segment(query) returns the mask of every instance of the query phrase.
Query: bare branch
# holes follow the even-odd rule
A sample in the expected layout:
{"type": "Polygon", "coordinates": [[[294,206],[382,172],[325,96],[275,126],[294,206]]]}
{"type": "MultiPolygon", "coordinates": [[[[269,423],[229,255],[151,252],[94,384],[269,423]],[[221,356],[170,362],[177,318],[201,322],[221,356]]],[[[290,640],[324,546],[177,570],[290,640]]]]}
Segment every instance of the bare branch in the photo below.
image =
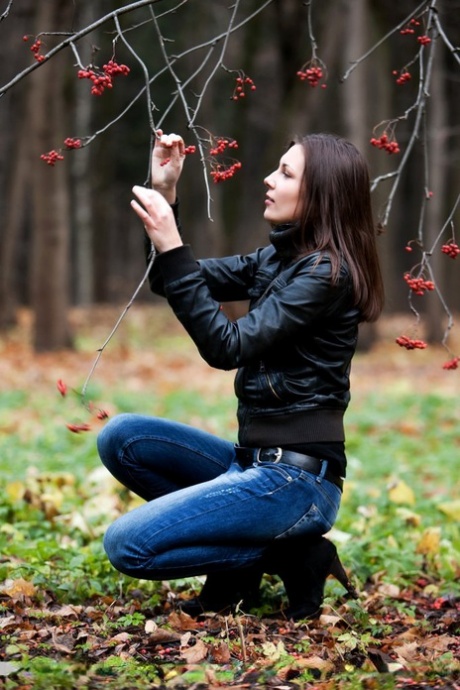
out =
{"type": "Polygon", "coordinates": [[[340,81],[342,82],[346,81],[359,64],[365,60],[381,46],[391,36],[405,26],[411,19],[422,11],[424,7],[430,4],[430,0],[425,0],[416,8],[402,21],[377,42],[364,54],[356,60],[351,63],[351,65],[341,78],[340,81]]]}
{"type": "Polygon", "coordinates": [[[7,18],[11,9],[13,2],[13,0],[9,0],[7,7],[0,17],[0,22],[7,18]]]}
{"type": "Polygon", "coordinates": [[[0,88],[0,97],[4,95],[9,89],[33,71],[41,66],[52,57],[59,52],[92,32],[97,28],[110,20],[132,11],[138,8],[162,2],[162,0],[137,0],[137,2],[132,3],[114,11],[97,20],[78,32],[70,34],[67,38],[45,54],[43,62],[36,62],[18,74],[9,82],[0,88]]]}

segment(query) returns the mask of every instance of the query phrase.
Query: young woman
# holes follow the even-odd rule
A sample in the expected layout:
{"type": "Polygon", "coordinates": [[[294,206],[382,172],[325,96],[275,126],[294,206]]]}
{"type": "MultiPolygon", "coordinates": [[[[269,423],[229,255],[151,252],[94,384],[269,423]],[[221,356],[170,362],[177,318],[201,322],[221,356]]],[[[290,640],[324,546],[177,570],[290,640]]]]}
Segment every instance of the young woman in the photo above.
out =
{"type": "Polygon", "coordinates": [[[114,567],[132,577],[161,580],[208,574],[202,593],[182,606],[192,616],[204,610],[220,611],[238,603],[247,608],[256,601],[262,573],[275,573],[282,578],[290,604],[283,615],[295,619],[314,617],[320,613],[326,576],[333,574],[354,594],[333,544],[323,537],[336,521],[346,469],[343,417],[349,401],[349,374],[360,322],[376,320],[382,308],[383,290],[376,248],[367,165],[352,143],[331,135],[313,134],[292,142],[271,174],[266,177],[265,219],[269,225],[269,244],[249,255],[196,261],[189,245],[183,243],[179,229],[176,189],[184,158],[184,142],[180,136],[159,133],[152,154],[152,189],[134,187],[133,208],[145,226],[148,248],[153,243],[157,253],[149,281],[154,292],[164,295],[209,366],[227,370],[236,369],[235,389],[238,400],[238,445],[172,420],[125,413],[109,421],[97,440],[102,461],[117,479],[147,502],[117,520],[105,533],[105,549],[114,567]],[[249,313],[231,322],[220,307],[222,301],[249,300],[249,313]]]}

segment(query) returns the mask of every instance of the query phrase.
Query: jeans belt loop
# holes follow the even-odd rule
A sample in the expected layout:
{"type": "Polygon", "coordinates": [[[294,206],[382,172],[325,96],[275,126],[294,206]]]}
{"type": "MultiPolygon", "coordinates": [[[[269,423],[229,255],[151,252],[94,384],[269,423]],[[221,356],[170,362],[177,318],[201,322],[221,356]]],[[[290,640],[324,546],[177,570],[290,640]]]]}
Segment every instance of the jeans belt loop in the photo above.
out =
{"type": "Polygon", "coordinates": [[[321,469],[319,475],[317,475],[316,482],[320,484],[321,484],[322,481],[327,471],[328,467],[328,461],[326,460],[321,460],[321,469]]]}

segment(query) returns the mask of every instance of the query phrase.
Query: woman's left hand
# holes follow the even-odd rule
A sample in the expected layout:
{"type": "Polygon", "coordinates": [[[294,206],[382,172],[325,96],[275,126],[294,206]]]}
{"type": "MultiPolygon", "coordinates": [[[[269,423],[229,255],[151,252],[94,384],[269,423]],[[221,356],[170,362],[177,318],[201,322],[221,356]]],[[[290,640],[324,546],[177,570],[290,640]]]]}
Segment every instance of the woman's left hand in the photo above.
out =
{"type": "Polygon", "coordinates": [[[131,200],[131,206],[143,223],[146,231],[153,244],[158,252],[162,253],[180,246],[183,244],[182,240],[178,231],[172,209],[162,194],[155,190],[146,188],[139,186],[134,186],[132,191],[139,201],[131,200]]]}

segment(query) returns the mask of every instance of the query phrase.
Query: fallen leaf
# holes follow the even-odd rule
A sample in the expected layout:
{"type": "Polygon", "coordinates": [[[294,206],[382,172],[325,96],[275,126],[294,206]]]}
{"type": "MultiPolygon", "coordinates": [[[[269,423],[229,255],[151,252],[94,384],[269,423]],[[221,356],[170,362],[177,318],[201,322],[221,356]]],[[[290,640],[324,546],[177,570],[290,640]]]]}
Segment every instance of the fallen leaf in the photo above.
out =
{"type": "Polygon", "coordinates": [[[419,541],[416,549],[417,553],[425,555],[434,555],[439,553],[441,537],[441,529],[438,527],[430,527],[425,529],[424,533],[419,541]]]}
{"type": "Polygon", "coordinates": [[[228,646],[225,642],[221,642],[219,645],[212,647],[211,652],[212,659],[213,663],[218,664],[229,664],[231,657],[230,651],[228,646]]]}
{"type": "Polygon", "coordinates": [[[0,589],[2,592],[14,600],[18,600],[22,599],[26,597],[32,597],[36,594],[36,589],[33,583],[27,581],[21,578],[14,580],[6,580],[4,584],[0,589]]]}
{"type": "Polygon", "coordinates": [[[458,522],[460,522],[460,500],[457,499],[453,501],[442,503],[437,506],[439,510],[449,517],[458,522]]]}
{"type": "Polygon", "coordinates": [[[391,485],[388,492],[389,500],[394,503],[401,504],[415,505],[415,495],[412,489],[402,480],[398,480],[393,484],[391,485]]]}
{"type": "Polygon", "coordinates": [[[204,643],[201,639],[198,639],[194,645],[189,647],[181,648],[180,651],[181,657],[189,664],[195,664],[200,662],[204,660],[208,655],[209,650],[208,645],[204,643]]]}
{"type": "Polygon", "coordinates": [[[392,598],[396,598],[400,596],[400,588],[396,585],[389,583],[382,583],[378,588],[379,593],[392,598]]]}

